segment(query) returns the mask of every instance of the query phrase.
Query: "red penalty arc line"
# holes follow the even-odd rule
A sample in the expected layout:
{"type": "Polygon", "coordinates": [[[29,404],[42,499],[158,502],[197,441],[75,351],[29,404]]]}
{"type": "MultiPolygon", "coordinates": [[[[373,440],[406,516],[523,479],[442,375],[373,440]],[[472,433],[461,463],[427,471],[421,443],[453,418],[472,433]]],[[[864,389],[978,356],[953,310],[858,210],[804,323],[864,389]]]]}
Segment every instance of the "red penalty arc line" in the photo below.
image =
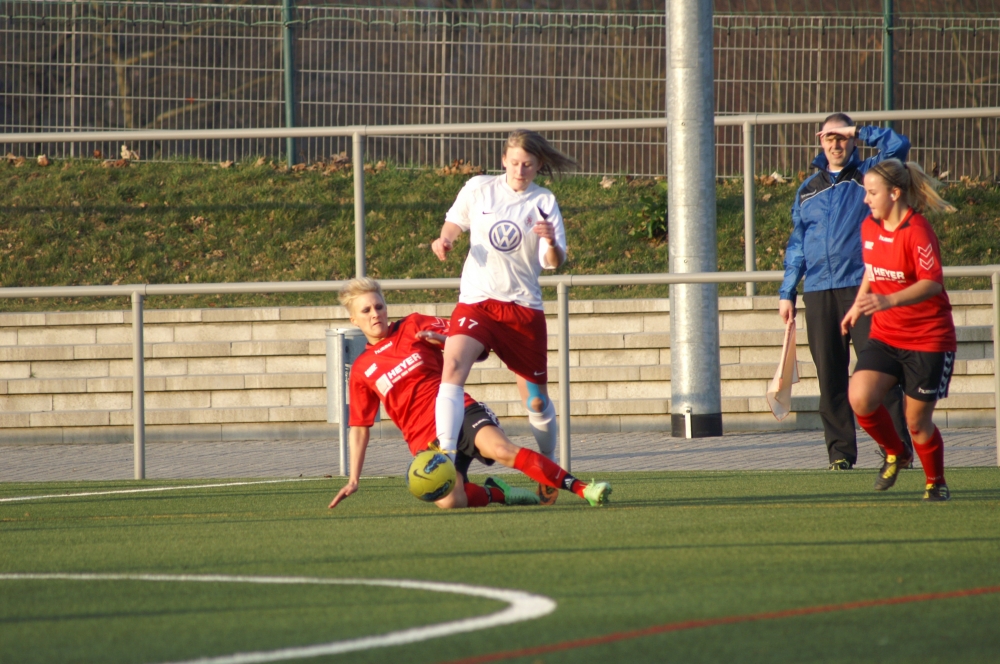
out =
{"type": "Polygon", "coordinates": [[[589,647],[666,633],[725,625],[778,619],[867,608],[1000,593],[1000,585],[946,592],[931,593],[890,598],[867,600],[830,605],[825,605],[780,611],[669,623],[632,631],[614,633],[602,636],[576,640],[523,649],[489,654],[451,661],[446,664],[480,664],[567,650],[589,647]]]}

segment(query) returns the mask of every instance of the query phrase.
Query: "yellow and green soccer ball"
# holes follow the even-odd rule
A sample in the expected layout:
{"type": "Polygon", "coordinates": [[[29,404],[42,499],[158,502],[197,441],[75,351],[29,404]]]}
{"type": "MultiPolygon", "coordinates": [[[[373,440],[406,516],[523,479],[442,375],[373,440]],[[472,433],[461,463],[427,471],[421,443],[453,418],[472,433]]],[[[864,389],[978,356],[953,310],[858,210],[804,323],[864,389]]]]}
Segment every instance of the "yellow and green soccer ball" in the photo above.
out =
{"type": "Polygon", "coordinates": [[[448,456],[441,452],[433,450],[426,450],[417,454],[411,463],[407,472],[407,487],[414,496],[423,501],[430,502],[435,502],[449,495],[454,488],[457,480],[457,474],[455,466],[448,456]]]}

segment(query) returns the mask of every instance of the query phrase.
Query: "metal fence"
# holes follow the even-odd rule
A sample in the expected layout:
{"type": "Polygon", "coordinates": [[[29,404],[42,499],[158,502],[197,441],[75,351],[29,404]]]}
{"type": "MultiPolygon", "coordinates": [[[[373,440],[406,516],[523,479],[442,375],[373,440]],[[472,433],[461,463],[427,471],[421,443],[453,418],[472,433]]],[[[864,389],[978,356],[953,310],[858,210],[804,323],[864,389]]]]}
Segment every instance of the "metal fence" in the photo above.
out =
{"type": "MultiPolygon", "coordinates": [[[[663,11],[573,11],[566,9],[437,9],[396,7],[301,5],[286,17],[280,5],[2,0],[0,4],[0,133],[65,130],[254,128],[284,126],[287,101],[298,126],[326,126],[651,118],[665,114],[666,31],[663,11]],[[284,57],[285,35],[292,36],[293,59],[284,57]],[[291,75],[292,97],[286,96],[285,74],[291,75]]],[[[714,21],[717,113],[724,114],[883,110],[887,102],[897,109],[1000,106],[1000,15],[790,12],[718,12],[714,21]]],[[[898,128],[912,138],[915,160],[956,177],[992,178],[1000,171],[1000,124],[994,119],[901,122],[898,128]]],[[[559,132],[551,137],[580,160],[585,173],[624,173],[646,176],[666,173],[666,135],[662,129],[612,129],[595,132],[559,132]]],[[[370,159],[435,166],[460,158],[492,169],[499,163],[496,136],[386,136],[369,142],[370,159]]],[[[173,142],[130,145],[144,159],[183,157],[219,161],[261,154],[284,156],[288,143],[274,139],[173,142]]],[[[755,171],[793,174],[806,168],[816,149],[810,127],[777,126],[758,132],[755,171]]],[[[107,143],[0,145],[1,151],[58,156],[116,155],[120,146],[107,143]]],[[[733,176],[742,172],[742,141],[737,129],[717,129],[718,175],[733,176]]],[[[292,154],[296,161],[317,161],[350,148],[349,138],[299,139],[292,154]]]]}

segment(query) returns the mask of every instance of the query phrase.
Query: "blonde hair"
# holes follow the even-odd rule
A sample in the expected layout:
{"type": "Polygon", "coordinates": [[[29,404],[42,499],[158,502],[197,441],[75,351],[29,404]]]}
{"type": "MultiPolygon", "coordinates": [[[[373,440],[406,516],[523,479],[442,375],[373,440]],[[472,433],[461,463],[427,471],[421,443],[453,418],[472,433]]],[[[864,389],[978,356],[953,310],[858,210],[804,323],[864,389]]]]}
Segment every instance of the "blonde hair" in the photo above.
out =
{"type": "Polygon", "coordinates": [[[340,289],[339,296],[339,300],[341,305],[348,309],[348,313],[353,313],[352,306],[355,300],[361,296],[370,293],[377,293],[384,303],[384,296],[379,282],[374,279],[367,277],[363,277],[350,280],[340,289]]]}
{"type": "Polygon", "coordinates": [[[520,148],[537,158],[541,164],[540,172],[551,176],[554,172],[561,173],[578,167],[577,161],[553,147],[540,133],[529,130],[523,129],[518,129],[511,132],[504,145],[502,153],[505,157],[509,148],[520,148]]]}
{"type": "Polygon", "coordinates": [[[904,163],[897,159],[889,159],[876,164],[869,172],[881,177],[890,188],[897,188],[901,190],[904,203],[918,212],[928,211],[935,212],[954,212],[955,208],[939,196],[936,190],[941,186],[940,182],[929,175],[915,162],[904,163]]]}

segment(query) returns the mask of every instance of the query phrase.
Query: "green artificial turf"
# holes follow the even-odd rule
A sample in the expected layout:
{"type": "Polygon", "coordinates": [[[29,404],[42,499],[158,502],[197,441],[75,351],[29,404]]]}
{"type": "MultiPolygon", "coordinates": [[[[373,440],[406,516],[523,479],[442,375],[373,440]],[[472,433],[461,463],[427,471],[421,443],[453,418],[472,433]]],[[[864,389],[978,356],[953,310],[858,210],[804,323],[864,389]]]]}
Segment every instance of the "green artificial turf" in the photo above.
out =
{"type": "MultiPolygon", "coordinates": [[[[954,499],[945,505],[922,503],[922,473],[908,470],[889,493],[871,492],[872,472],[692,472],[611,474],[613,503],[598,510],[565,493],[552,508],[504,508],[444,512],[411,498],[400,478],[363,480],[361,490],[332,512],[325,507],[341,483],[340,479],[110,496],[73,497],[0,504],[0,573],[61,572],[258,575],[433,580],[523,590],[556,599],[557,611],[533,621],[399,647],[314,659],[332,662],[440,662],[613,635],[682,622],[1000,586],[1000,469],[948,469],[954,499]]],[[[0,581],[0,662],[155,662],[334,641],[493,612],[504,605],[489,600],[419,591],[351,586],[276,586],[120,581],[0,581]]],[[[554,663],[587,661],[766,662],[993,662],[1000,651],[1000,594],[992,593],[686,629],[537,654],[509,661],[554,663]]],[[[186,483],[146,482],[0,484],[0,498],[186,483]]]]}

